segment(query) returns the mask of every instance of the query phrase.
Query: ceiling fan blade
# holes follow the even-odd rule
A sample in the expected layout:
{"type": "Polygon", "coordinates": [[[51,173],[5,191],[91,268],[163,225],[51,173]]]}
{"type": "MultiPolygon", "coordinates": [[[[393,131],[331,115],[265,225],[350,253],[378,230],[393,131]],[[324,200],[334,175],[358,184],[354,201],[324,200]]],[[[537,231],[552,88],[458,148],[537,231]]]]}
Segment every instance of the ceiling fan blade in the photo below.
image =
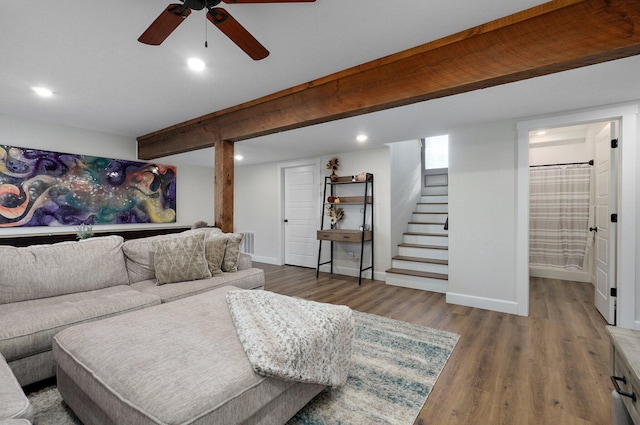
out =
{"type": "Polygon", "coordinates": [[[183,9],[180,4],[170,4],[147,29],[138,39],[139,42],[151,45],[160,45],[177,27],[191,13],[191,9],[185,8],[183,9]]]}
{"type": "Polygon", "coordinates": [[[314,2],[317,0],[222,0],[223,2],[228,4],[241,3],[275,3],[296,2],[314,2]]]}
{"type": "Polygon", "coordinates": [[[260,60],[265,58],[269,55],[269,51],[259,42],[236,20],[225,10],[221,8],[212,8],[207,13],[207,19],[211,22],[248,55],[255,60],[260,60]]]}

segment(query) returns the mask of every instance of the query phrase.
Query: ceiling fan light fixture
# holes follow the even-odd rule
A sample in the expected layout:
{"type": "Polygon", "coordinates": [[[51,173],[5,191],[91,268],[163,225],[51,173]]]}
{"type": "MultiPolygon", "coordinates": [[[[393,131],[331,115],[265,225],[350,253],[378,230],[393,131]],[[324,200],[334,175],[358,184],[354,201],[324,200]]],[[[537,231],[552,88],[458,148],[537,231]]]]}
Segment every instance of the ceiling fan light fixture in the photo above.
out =
{"type": "Polygon", "coordinates": [[[190,69],[197,72],[200,72],[204,70],[206,66],[204,62],[201,59],[197,58],[190,58],[186,61],[190,69]]]}

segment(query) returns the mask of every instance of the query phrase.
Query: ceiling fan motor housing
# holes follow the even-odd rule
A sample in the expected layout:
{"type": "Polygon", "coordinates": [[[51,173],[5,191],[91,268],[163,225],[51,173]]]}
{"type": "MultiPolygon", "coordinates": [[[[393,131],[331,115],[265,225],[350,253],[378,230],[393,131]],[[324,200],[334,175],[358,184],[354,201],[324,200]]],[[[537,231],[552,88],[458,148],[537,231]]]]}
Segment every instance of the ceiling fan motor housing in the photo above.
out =
{"type": "Polygon", "coordinates": [[[205,8],[210,9],[218,5],[222,0],[182,0],[185,6],[192,10],[201,10],[205,8]]]}

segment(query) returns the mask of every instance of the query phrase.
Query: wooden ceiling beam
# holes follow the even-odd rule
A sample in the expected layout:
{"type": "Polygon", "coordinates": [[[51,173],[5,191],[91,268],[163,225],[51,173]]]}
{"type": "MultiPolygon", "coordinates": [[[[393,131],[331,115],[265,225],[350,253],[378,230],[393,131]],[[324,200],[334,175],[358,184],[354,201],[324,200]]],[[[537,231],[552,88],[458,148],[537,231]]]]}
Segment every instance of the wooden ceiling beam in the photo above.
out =
{"type": "Polygon", "coordinates": [[[138,138],[138,157],[146,160],[209,147],[222,140],[235,142],[269,134],[471,91],[640,54],[640,8],[638,0],[557,0],[453,35],[246,103],[200,117],[138,138]]]}

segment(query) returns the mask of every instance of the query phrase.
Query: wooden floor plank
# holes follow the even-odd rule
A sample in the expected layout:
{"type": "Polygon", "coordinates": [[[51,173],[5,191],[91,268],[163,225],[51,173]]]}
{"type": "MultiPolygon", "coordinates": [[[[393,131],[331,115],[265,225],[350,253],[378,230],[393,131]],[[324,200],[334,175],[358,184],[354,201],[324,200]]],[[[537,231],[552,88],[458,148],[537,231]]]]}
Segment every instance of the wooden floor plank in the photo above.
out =
{"type": "Polygon", "coordinates": [[[430,327],[451,331],[462,336],[414,424],[463,425],[516,425],[563,425],[568,424],[591,425],[611,425],[610,394],[613,389],[609,380],[609,341],[605,331],[606,323],[593,305],[593,288],[591,284],[538,278],[531,278],[530,317],[522,317],[456,305],[447,304],[444,294],[434,293],[388,285],[382,282],[366,280],[359,287],[357,278],[323,273],[316,279],[314,269],[254,263],[265,270],[266,290],[317,301],[346,305],[356,310],[430,327]]]}

